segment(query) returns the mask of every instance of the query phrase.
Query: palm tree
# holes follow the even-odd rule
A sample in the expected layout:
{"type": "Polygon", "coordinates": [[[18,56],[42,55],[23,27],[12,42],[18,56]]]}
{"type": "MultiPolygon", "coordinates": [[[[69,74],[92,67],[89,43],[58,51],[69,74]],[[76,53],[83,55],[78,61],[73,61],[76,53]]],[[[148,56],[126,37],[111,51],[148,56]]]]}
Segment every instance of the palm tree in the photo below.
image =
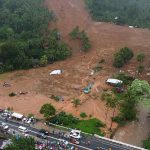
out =
{"type": "MultiPolygon", "coordinates": [[[[113,118],[115,114],[115,111],[119,103],[118,104],[119,100],[117,97],[113,97],[113,95],[108,93],[103,93],[102,96],[102,100],[106,101],[105,102],[106,107],[105,120],[105,125],[107,120],[109,108],[112,108],[113,110],[113,112],[112,117],[113,118]]],[[[110,131],[112,127],[112,119],[111,120],[110,129],[109,127],[110,131]]]]}
{"type": "Polygon", "coordinates": [[[113,99],[111,94],[104,92],[106,93],[103,93],[101,97],[103,101],[105,101],[106,108],[105,117],[105,124],[106,124],[108,113],[110,106],[111,108],[112,99],[113,99]]]}
{"type": "MultiPolygon", "coordinates": [[[[113,110],[112,118],[114,118],[116,109],[119,104],[119,99],[116,97],[114,97],[110,102],[110,106],[113,110]]],[[[111,122],[109,130],[110,129],[111,131],[112,126],[112,122],[113,122],[111,118],[111,122]]]]}

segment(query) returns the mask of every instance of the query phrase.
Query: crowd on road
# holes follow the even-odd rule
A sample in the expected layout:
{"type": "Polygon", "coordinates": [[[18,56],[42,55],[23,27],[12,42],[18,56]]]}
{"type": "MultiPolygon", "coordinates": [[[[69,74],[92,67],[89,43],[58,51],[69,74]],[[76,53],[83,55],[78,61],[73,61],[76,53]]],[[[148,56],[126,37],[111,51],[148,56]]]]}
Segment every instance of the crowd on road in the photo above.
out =
{"type": "MultiPolygon", "coordinates": [[[[45,148],[52,150],[60,149],[73,150],[78,149],[76,145],[78,145],[80,144],[81,136],[81,132],[77,130],[73,130],[70,132],[63,132],[55,129],[50,132],[44,129],[39,129],[36,135],[34,135],[34,137],[36,140],[36,149],[47,149],[45,148]],[[58,140],[49,140],[48,137],[51,136],[52,136],[56,138],[58,140]]],[[[0,109],[0,117],[4,119],[5,123],[4,122],[0,122],[0,132],[1,132],[15,136],[26,136],[24,137],[33,136],[28,132],[31,130],[29,130],[31,126],[29,125],[32,125],[36,123],[36,119],[33,117],[26,117],[22,115],[15,112],[0,109]],[[14,129],[9,126],[10,121],[14,121],[15,123],[21,125],[17,127],[19,128],[14,129]]]]}
{"type": "Polygon", "coordinates": [[[102,150],[100,149],[107,150],[126,150],[131,150],[129,145],[128,147],[124,144],[120,144],[114,143],[110,140],[98,138],[95,136],[90,135],[82,133],[78,130],[74,129],[70,129],[66,131],[61,129],[57,127],[51,126],[49,132],[48,130],[35,128],[35,125],[37,121],[38,120],[33,117],[34,116],[26,117],[21,114],[14,112],[0,109],[0,132],[2,132],[5,134],[12,135],[16,137],[22,137],[20,136],[29,137],[34,137],[34,138],[36,142],[34,147],[38,150],[88,150],[102,150]]]}

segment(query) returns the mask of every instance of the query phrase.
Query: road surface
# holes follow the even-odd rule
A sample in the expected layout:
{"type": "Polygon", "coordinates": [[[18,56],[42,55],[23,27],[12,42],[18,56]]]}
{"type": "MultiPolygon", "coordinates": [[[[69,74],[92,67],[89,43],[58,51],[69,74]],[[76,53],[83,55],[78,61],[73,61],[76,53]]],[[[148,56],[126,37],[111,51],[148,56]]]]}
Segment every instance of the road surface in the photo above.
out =
{"type": "MultiPolygon", "coordinates": [[[[112,141],[108,139],[107,141],[107,139],[103,139],[92,136],[89,136],[87,137],[83,139],[82,138],[79,145],[76,145],[69,142],[69,145],[72,145],[78,147],[79,150],[96,150],[96,149],[98,146],[100,150],[144,150],[144,149],[136,147],[131,147],[128,145],[122,144],[115,142],[112,141]],[[88,145],[88,141],[90,141],[89,143],[88,145]]],[[[38,136],[36,135],[41,133],[39,133],[39,129],[35,128],[32,127],[26,124],[24,124],[21,122],[7,119],[7,120],[4,118],[0,117],[0,122],[3,122],[8,124],[10,129],[18,130],[19,125],[20,126],[23,126],[27,128],[29,130],[28,134],[32,136],[38,136]]],[[[47,136],[47,140],[50,141],[59,141],[60,137],[59,138],[57,133],[57,135],[55,134],[50,133],[50,134],[51,135],[47,136]]]]}

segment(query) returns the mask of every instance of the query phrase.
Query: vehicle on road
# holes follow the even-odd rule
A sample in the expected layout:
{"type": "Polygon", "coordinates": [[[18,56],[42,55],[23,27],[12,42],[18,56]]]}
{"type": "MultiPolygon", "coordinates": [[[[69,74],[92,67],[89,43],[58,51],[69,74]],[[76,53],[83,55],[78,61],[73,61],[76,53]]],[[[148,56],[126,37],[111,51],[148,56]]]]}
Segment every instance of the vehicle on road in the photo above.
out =
{"type": "Polygon", "coordinates": [[[9,114],[4,112],[4,113],[1,114],[2,117],[9,117],[9,114]]]}
{"type": "Polygon", "coordinates": [[[1,129],[8,130],[9,128],[9,126],[5,123],[1,123],[1,125],[0,126],[3,128],[1,129]]]}
{"type": "Polygon", "coordinates": [[[69,144],[69,142],[65,140],[61,139],[59,139],[59,142],[64,144],[67,145],[69,144]]]}
{"type": "Polygon", "coordinates": [[[42,133],[38,133],[36,136],[39,138],[44,139],[48,138],[47,137],[46,135],[42,133]]]}
{"type": "Polygon", "coordinates": [[[81,139],[81,131],[77,130],[72,130],[70,133],[70,138],[79,139],[77,140],[81,139]]]}
{"type": "Polygon", "coordinates": [[[71,146],[70,150],[75,150],[75,147],[73,146],[71,146]]]}
{"type": "Polygon", "coordinates": [[[70,142],[74,144],[79,145],[81,143],[79,141],[73,138],[72,139],[71,137],[70,142]]]}
{"type": "Polygon", "coordinates": [[[23,133],[23,136],[28,137],[30,137],[30,135],[26,133],[23,133]]]}
{"type": "Polygon", "coordinates": [[[20,132],[27,133],[28,131],[28,129],[26,127],[20,126],[19,125],[18,129],[20,132]]]}
{"type": "Polygon", "coordinates": [[[44,129],[40,129],[39,132],[43,134],[48,136],[50,134],[49,131],[48,131],[44,129]]]}

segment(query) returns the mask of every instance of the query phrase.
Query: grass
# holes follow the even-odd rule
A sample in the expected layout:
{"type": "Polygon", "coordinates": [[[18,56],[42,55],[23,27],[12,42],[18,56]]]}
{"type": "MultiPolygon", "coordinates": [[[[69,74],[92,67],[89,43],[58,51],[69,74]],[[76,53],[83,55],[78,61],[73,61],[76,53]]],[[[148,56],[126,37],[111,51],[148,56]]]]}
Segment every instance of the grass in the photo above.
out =
{"type": "MultiPolygon", "coordinates": [[[[104,124],[99,120],[95,118],[91,118],[86,120],[83,120],[75,117],[71,114],[68,114],[64,112],[60,112],[60,113],[56,115],[51,118],[50,118],[49,122],[55,124],[70,128],[75,129],[81,130],[83,132],[90,133],[88,134],[93,134],[104,135],[104,134],[100,129],[100,127],[104,127],[104,124]]],[[[85,114],[84,115],[85,117],[85,114]]]]}
{"type": "Polygon", "coordinates": [[[89,133],[92,134],[97,134],[103,136],[104,136],[104,134],[100,129],[100,127],[104,127],[104,124],[102,122],[95,118],[87,120],[81,120],[76,124],[70,126],[71,128],[75,128],[82,131],[83,132],[89,133]]]}

